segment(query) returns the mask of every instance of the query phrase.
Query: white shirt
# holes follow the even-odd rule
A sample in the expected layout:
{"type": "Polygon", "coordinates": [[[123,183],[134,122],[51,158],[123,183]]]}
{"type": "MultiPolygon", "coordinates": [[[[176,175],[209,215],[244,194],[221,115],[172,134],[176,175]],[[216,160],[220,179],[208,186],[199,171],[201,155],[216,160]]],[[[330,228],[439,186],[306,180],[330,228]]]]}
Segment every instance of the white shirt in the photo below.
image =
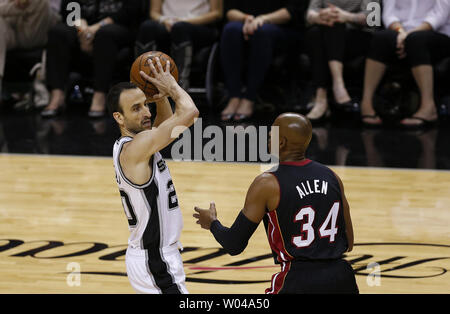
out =
{"type": "Polygon", "coordinates": [[[432,26],[433,30],[450,36],[450,0],[385,0],[383,3],[383,22],[387,29],[393,22],[400,22],[406,31],[416,28],[424,22],[428,23],[432,26]]]}
{"type": "Polygon", "coordinates": [[[162,9],[162,16],[166,17],[187,18],[191,18],[199,16],[208,13],[210,10],[210,4],[209,0],[163,0],[162,9]]]}

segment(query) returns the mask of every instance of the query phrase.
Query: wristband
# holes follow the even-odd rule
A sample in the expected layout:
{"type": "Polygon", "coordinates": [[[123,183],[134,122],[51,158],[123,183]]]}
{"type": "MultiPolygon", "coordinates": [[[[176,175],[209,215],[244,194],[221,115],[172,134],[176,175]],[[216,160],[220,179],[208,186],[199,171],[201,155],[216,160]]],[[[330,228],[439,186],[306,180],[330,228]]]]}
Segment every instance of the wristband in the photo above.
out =
{"type": "Polygon", "coordinates": [[[230,228],[225,227],[221,224],[219,220],[214,220],[211,224],[210,231],[213,235],[219,244],[224,248],[227,253],[231,255],[235,255],[239,254],[244,250],[248,243],[248,241],[257,228],[259,224],[251,221],[244,215],[241,211],[233,224],[230,228]]]}

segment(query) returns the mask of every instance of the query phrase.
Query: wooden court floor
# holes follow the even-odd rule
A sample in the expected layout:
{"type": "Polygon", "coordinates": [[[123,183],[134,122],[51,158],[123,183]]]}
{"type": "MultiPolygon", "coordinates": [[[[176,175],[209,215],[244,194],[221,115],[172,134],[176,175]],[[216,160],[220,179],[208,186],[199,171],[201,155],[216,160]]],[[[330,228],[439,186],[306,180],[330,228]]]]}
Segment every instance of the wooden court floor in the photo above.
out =
{"type": "MultiPolygon", "coordinates": [[[[71,157],[30,155],[0,155],[0,293],[134,293],[126,277],[124,257],[128,235],[128,228],[115,181],[112,158],[71,157]]],[[[450,293],[450,231],[450,171],[333,167],[343,180],[350,205],[355,234],[355,249],[346,256],[353,266],[361,293],[450,293]]],[[[173,177],[184,219],[184,227],[181,239],[184,249],[182,253],[189,293],[225,293],[260,294],[269,286],[271,275],[279,270],[273,263],[262,223],[243,254],[232,257],[222,253],[211,234],[197,226],[192,216],[194,205],[207,208],[210,201],[215,201],[219,218],[227,227],[233,222],[244,201],[246,191],[253,179],[262,170],[258,164],[187,162],[167,161],[173,177]]]]}

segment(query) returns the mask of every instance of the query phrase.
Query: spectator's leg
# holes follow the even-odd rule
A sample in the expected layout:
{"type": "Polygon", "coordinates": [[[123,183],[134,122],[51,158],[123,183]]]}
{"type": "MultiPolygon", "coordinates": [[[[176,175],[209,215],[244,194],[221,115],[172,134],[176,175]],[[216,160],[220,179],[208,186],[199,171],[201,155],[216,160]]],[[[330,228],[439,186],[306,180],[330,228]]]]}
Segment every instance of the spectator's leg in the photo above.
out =
{"type": "Polygon", "coordinates": [[[135,44],[135,56],[136,58],[142,54],[149,51],[159,50],[166,53],[170,53],[169,49],[170,43],[170,34],[163,25],[155,21],[149,20],[145,20],[141,25],[138,32],[137,37],[135,44]]]}
{"type": "Polygon", "coordinates": [[[345,24],[337,24],[332,27],[324,27],[324,42],[326,47],[326,51],[328,59],[328,64],[332,79],[332,84],[335,101],[339,104],[343,104],[352,100],[351,99],[345,86],[343,75],[344,68],[343,63],[345,57],[346,47],[346,32],[347,32],[345,24]]]}
{"type": "Polygon", "coordinates": [[[378,125],[382,123],[381,119],[376,114],[373,104],[373,98],[377,88],[383,77],[387,67],[386,64],[395,59],[396,43],[397,33],[394,31],[386,30],[374,33],[366,62],[365,69],[364,84],[363,97],[361,105],[361,113],[362,119],[365,124],[378,125]]]}
{"type": "Polygon", "coordinates": [[[198,49],[212,44],[218,36],[217,31],[213,28],[202,25],[196,25],[184,22],[179,22],[172,25],[171,36],[172,45],[171,49],[172,55],[178,67],[181,84],[182,87],[187,90],[189,86],[191,67],[194,49],[198,49]]]}
{"type": "Polygon", "coordinates": [[[249,37],[249,54],[247,72],[247,88],[235,116],[235,121],[240,121],[252,116],[254,104],[260,87],[264,81],[267,72],[273,60],[275,48],[277,44],[283,44],[281,38],[286,39],[286,35],[279,26],[272,24],[265,24],[258,29],[254,34],[249,37]]]}
{"type": "Polygon", "coordinates": [[[174,60],[177,65],[179,73],[179,82],[181,87],[186,90],[188,89],[190,84],[190,79],[191,65],[193,54],[193,45],[189,35],[188,27],[186,25],[189,23],[177,23],[173,25],[171,33],[172,42],[171,49],[171,54],[174,60]]]}
{"type": "Polygon", "coordinates": [[[332,78],[333,84],[333,92],[335,100],[338,104],[342,104],[350,102],[351,98],[346,88],[343,76],[344,67],[343,62],[335,60],[329,60],[329,66],[332,78]]]}
{"type": "Polygon", "coordinates": [[[93,43],[94,78],[94,93],[89,114],[91,117],[95,117],[103,115],[105,111],[106,93],[108,92],[114,72],[118,54],[120,49],[131,43],[132,36],[126,27],[115,24],[111,24],[103,27],[98,30],[95,36],[93,43]]]}
{"type": "Polygon", "coordinates": [[[242,95],[241,92],[243,86],[242,77],[242,73],[244,46],[244,40],[242,32],[243,23],[239,22],[229,22],[224,28],[221,38],[220,49],[221,49],[220,54],[222,68],[224,75],[225,85],[229,94],[230,99],[226,107],[222,112],[222,120],[228,120],[233,117],[239,106],[242,95]]]}
{"type": "Polygon", "coordinates": [[[1,103],[2,83],[4,72],[5,62],[7,50],[13,48],[16,44],[14,32],[10,25],[6,21],[3,17],[0,17],[0,101],[1,103]]]}
{"type": "Polygon", "coordinates": [[[51,92],[49,105],[43,109],[42,115],[47,116],[51,116],[56,114],[56,111],[64,102],[65,93],[64,92],[68,78],[73,54],[80,51],[78,38],[76,29],[63,23],[59,23],[50,29],[48,36],[47,51],[47,73],[46,71],[47,83],[50,88],[51,92]]]}
{"type": "Polygon", "coordinates": [[[433,65],[441,59],[450,54],[450,46],[448,37],[431,31],[413,32],[407,38],[405,42],[405,51],[409,62],[412,68],[412,73],[419,88],[421,96],[421,101],[419,109],[412,118],[404,119],[401,123],[405,125],[421,125],[425,123],[420,119],[428,121],[434,121],[438,118],[436,106],[434,98],[433,65]]]}
{"type": "Polygon", "coordinates": [[[306,36],[307,50],[311,61],[312,77],[313,85],[316,89],[313,108],[308,114],[307,117],[311,120],[318,120],[325,114],[328,108],[327,93],[327,87],[329,86],[330,76],[330,72],[327,63],[327,58],[325,54],[325,49],[323,33],[323,26],[313,26],[307,31],[306,36]]]}

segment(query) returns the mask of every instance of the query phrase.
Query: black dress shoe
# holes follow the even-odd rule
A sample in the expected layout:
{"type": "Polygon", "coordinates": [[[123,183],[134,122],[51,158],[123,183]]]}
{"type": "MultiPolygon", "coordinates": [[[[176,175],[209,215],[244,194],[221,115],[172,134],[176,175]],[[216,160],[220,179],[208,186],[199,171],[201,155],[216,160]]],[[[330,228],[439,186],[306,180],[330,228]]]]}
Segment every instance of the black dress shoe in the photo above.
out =
{"type": "Polygon", "coordinates": [[[340,110],[347,112],[354,112],[359,111],[359,105],[358,103],[351,100],[343,103],[334,102],[335,107],[339,109],[340,110]]]}

